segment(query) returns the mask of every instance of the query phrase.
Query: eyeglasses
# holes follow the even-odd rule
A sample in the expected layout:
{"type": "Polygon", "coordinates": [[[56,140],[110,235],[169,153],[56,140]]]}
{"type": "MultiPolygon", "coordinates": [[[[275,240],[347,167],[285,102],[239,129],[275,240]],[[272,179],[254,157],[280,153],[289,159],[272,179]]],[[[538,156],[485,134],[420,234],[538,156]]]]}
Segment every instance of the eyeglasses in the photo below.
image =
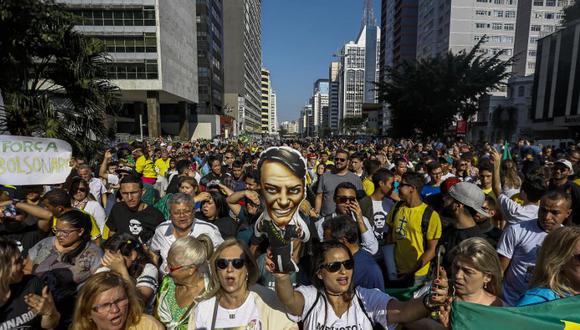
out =
{"type": "Polygon", "coordinates": [[[338,196],[336,197],[336,201],[338,204],[351,203],[349,202],[354,202],[356,201],[356,197],[338,196]]]}
{"type": "Polygon", "coordinates": [[[92,310],[100,314],[105,314],[110,312],[113,306],[114,306],[118,309],[120,309],[126,307],[129,303],[128,297],[124,297],[116,300],[112,302],[95,305],[92,308],[92,310]]]}
{"type": "Polygon", "coordinates": [[[195,266],[195,264],[183,265],[178,266],[174,267],[171,267],[168,263],[167,266],[167,270],[171,273],[175,272],[181,269],[187,268],[195,266]]]}
{"type": "Polygon", "coordinates": [[[354,267],[354,261],[351,259],[347,259],[349,260],[333,262],[326,264],[321,265],[321,268],[325,268],[328,271],[332,273],[338,272],[342,267],[343,265],[346,270],[352,270],[354,267]]]}
{"type": "Polygon", "coordinates": [[[335,158],[333,159],[337,162],[345,162],[348,160],[345,158],[335,158]]]}
{"type": "Polygon", "coordinates": [[[184,211],[180,210],[181,211],[171,212],[171,213],[176,216],[188,216],[192,214],[194,212],[191,210],[184,211]]]}
{"type": "Polygon", "coordinates": [[[236,269],[240,269],[244,267],[245,263],[245,259],[242,258],[228,259],[221,258],[216,260],[216,267],[220,269],[225,270],[230,264],[236,269]]]}
{"type": "Polygon", "coordinates": [[[64,230],[60,230],[56,228],[53,228],[52,231],[55,235],[56,236],[68,237],[71,233],[78,231],[80,230],[78,229],[64,230]]]}

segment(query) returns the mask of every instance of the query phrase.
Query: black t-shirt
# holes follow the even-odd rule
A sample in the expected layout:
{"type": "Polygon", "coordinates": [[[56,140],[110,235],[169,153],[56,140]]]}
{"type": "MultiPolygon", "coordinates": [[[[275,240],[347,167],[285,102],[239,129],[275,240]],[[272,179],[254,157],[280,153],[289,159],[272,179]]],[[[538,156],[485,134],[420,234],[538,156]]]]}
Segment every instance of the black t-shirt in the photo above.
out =
{"type": "Polygon", "coordinates": [[[22,280],[18,283],[10,285],[10,297],[6,303],[0,307],[0,329],[41,329],[41,317],[31,310],[29,310],[28,305],[25,303],[24,298],[27,294],[34,294],[41,295],[43,285],[41,281],[38,277],[31,275],[25,275],[22,280]]]}
{"type": "Polygon", "coordinates": [[[235,238],[238,232],[239,224],[238,222],[230,217],[229,216],[212,220],[207,219],[200,211],[196,216],[198,219],[206,221],[218,227],[219,230],[222,237],[225,239],[233,237],[235,238]]]}
{"type": "Polygon", "coordinates": [[[478,223],[478,226],[485,239],[495,248],[497,248],[497,245],[503,232],[502,230],[494,226],[489,219],[481,223],[478,223]]]}
{"type": "Polygon", "coordinates": [[[167,188],[166,190],[166,194],[174,194],[179,192],[179,187],[178,183],[179,181],[179,177],[178,175],[174,175],[169,183],[167,188]]]}
{"type": "Polygon", "coordinates": [[[0,223],[0,236],[10,239],[15,241],[21,250],[21,253],[26,256],[30,248],[43,239],[48,236],[48,234],[38,229],[36,225],[27,226],[21,223],[5,223],[0,223]]]}
{"type": "Polygon", "coordinates": [[[453,261],[454,255],[451,251],[464,240],[473,237],[484,237],[479,227],[477,225],[472,227],[463,229],[458,229],[453,226],[449,226],[445,232],[444,230],[441,240],[441,244],[445,245],[445,254],[443,260],[443,267],[448,271],[449,271],[453,261]]]}
{"type": "Polygon", "coordinates": [[[114,204],[106,224],[108,228],[116,233],[128,233],[140,238],[143,243],[148,243],[155,231],[155,229],[159,224],[165,220],[163,214],[158,210],[152,206],[148,206],[144,209],[140,211],[131,211],[124,202],[114,204]]]}

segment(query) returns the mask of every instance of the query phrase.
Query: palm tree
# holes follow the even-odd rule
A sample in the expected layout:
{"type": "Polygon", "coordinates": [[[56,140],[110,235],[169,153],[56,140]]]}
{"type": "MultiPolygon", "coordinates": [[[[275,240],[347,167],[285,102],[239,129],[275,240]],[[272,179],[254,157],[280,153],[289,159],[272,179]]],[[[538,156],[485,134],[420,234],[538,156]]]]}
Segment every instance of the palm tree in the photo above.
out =
{"type": "Polygon", "coordinates": [[[28,28],[22,36],[4,36],[7,39],[20,37],[24,40],[21,45],[0,49],[0,63],[10,63],[11,76],[0,76],[0,87],[5,103],[0,114],[0,126],[5,128],[9,134],[57,138],[65,140],[71,144],[75,153],[90,156],[101,147],[102,142],[106,137],[105,118],[107,112],[113,112],[117,105],[117,88],[105,79],[107,60],[104,46],[100,41],[88,38],[73,30],[72,17],[51,1],[31,0],[7,0],[0,6],[0,12],[13,14],[0,17],[0,27],[14,34],[20,33],[9,29],[12,20],[19,20],[20,26],[27,20],[28,28]],[[14,58],[17,53],[21,58],[14,58]]]}

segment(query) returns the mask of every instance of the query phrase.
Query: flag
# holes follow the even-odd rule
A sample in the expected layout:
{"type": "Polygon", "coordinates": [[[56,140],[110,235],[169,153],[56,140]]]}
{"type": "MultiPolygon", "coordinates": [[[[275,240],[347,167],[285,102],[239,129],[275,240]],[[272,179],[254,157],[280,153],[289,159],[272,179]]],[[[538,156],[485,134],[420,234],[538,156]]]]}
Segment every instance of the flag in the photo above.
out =
{"type": "Polygon", "coordinates": [[[464,302],[454,302],[452,306],[452,330],[473,329],[514,330],[514,329],[537,330],[576,330],[580,329],[580,296],[574,296],[542,303],[520,307],[494,307],[464,302]]]}

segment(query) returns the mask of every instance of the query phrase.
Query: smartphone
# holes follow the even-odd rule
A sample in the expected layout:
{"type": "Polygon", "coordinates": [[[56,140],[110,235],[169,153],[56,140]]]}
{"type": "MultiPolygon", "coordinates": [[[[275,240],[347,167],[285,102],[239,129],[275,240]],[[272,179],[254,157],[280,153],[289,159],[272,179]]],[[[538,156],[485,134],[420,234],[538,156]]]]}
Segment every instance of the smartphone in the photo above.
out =
{"type": "Polygon", "coordinates": [[[440,268],[442,264],[444,255],[445,255],[445,247],[442,245],[441,245],[437,248],[436,263],[435,274],[435,278],[433,279],[438,279],[440,276],[440,268]]]}

